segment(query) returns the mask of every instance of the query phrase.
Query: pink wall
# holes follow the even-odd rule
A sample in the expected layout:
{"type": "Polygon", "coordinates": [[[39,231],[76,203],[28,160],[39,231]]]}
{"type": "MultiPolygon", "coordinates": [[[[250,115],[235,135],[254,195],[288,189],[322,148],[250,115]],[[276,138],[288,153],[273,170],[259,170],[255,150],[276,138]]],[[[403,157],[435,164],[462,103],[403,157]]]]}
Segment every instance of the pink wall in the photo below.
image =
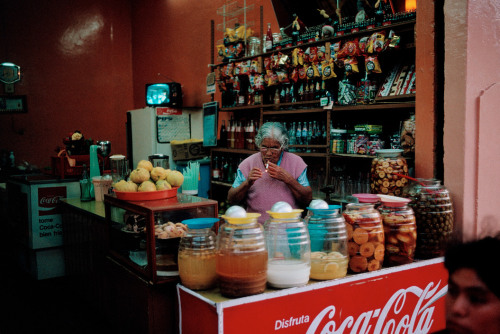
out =
{"type": "Polygon", "coordinates": [[[500,188],[499,174],[500,168],[500,137],[498,129],[500,118],[498,107],[500,103],[499,73],[500,59],[500,45],[497,37],[500,32],[498,17],[500,10],[500,4],[495,2],[471,1],[467,2],[446,2],[445,9],[445,110],[444,143],[445,149],[444,160],[446,185],[452,193],[455,206],[457,228],[463,235],[465,240],[495,233],[500,231],[500,216],[498,212],[498,192],[500,188]]]}

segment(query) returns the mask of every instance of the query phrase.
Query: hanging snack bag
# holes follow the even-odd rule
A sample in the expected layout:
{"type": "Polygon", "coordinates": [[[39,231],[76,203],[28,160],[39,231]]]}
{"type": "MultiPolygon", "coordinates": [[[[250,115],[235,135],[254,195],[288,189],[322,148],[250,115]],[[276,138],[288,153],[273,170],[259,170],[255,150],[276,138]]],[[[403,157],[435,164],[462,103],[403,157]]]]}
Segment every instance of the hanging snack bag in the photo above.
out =
{"type": "Polygon", "coordinates": [[[329,59],[331,60],[324,60],[322,63],[322,79],[325,80],[331,79],[337,77],[334,71],[334,64],[333,59],[329,59]]]}
{"type": "Polygon", "coordinates": [[[354,57],[360,55],[358,41],[357,39],[351,41],[347,41],[337,53],[337,59],[341,59],[349,57],[354,57]]]}
{"type": "Polygon", "coordinates": [[[307,76],[306,72],[308,67],[307,65],[303,65],[298,67],[299,77],[300,80],[304,80],[308,77],[307,76]]]}
{"type": "Polygon", "coordinates": [[[372,55],[368,56],[369,55],[365,56],[365,68],[367,73],[382,73],[382,72],[379,61],[377,56],[372,55]]]}
{"type": "Polygon", "coordinates": [[[356,58],[354,57],[349,57],[344,60],[344,67],[346,75],[350,75],[354,74],[359,73],[358,62],[356,58]]]}

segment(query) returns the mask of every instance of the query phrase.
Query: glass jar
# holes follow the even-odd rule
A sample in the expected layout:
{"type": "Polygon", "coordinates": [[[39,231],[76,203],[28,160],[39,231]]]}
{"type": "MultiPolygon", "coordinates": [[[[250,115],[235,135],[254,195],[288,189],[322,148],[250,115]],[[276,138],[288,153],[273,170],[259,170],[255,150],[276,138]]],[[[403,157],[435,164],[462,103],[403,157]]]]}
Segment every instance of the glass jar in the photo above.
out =
{"type": "Polygon", "coordinates": [[[309,235],[305,223],[300,216],[303,210],[295,209],[290,212],[276,212],[266,211],[271,216],[264,224],[264,228],[268,253],[267,276],[267,283],[271,286],[277,288],[286,288],[306,285],[309,281],[309,277],[311,266],[310,253],[310,244],[309,235]]]}
{"type": "Polygon", "coordinates": [[[363,203],[348,203],[343,214],[345,219],[348,239],[349,267],[350,272],[357,273],[377,270],[381,268],[384,260],[385,246],[385,239],[381,216],[379,212],[375,209],[373,204],[363,203]]]}
{"type": "Polygon", "coordinates": [[[347,234],[346,224],[344,218],[339,212],[341,207],[336,205],[329,205],[328,209],[315,209],[308,207],[308,213],[305,219],[309,232],[311,243],[311,269],[310,278],[317,280],[326,280],[345,277],[347,273],[348,261],[347,234]]]}
{"type": "Polygon", "coordinates": [[[376,152],[377,156],[372,161],[370,175],[370,182],[371,192],[377,194],[381,194],[395,196],[401,196],[403,188],[408,184],[408,179],[403,176],[408,176],[408,167],[405,157],[404,159],[401,155],[402,150],[398,149],[383,149],[376,152]]]}
{"type": "Polygon", "coordinates": [[[226,222],[220,227],[217,239],[216,270],[218,278],[220,291],[223,296],[230,297],[240,297],[257,294],[264,292],[267,280],[267,266],[268,256],[266,247],[263,226],[256,221],[261,214],[255,213],[247,213],[246,217],[235,217],[221,216],[226,222]]]}
{"type": "Polygon", "coordinates": [[[416,216],[417,232],[418,241],[416,251],[416,256],[423,259],[437,257],[443,255],[446,246],[452,236],[454,224],[454,213],[451,199],[448,190],[442,185],[440,180],[432,179],[418,179],[420,184],[415,183],[405,189],[405,195],[412,200],[410,204],[416,216]]]}
{"type": "Polygon", "coordinates": [[[216,265],[216,236],[212,228],[215,223],[220,220],[217,218],[195,218],[182,221],[182,223],[187,225],[187,229],[186,233],[181,239],[179,244],[178,259],[179,276],[182,284],[187,287],[193,290],[205,290],[215,287],[217,282],[216,265]]]}
{"type": "Polygon", "coordinates": [[[386,200],[382,199],[382,204],[378,209],[381,214],[384,228],[386,253],[385,251],[384,266],[392,266],[405,264],[413,262],[416,248],[417,232],[415,216],[413,211],[408,205],[409,199],[399,198],[394,200],[386,200]]]}

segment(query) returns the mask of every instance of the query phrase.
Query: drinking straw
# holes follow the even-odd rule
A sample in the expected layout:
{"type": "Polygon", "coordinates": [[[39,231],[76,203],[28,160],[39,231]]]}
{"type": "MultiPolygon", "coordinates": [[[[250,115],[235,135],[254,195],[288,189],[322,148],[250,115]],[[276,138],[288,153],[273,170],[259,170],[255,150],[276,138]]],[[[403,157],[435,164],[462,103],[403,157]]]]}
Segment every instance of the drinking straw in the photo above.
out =
{"type": "Polygon", "coordinates": [[[187,167],[183,169],[184,182],[183,183],[183,189],[188,190],[194,190],[198,189],[199,173],[199,166],[200,166],[199,162],[189,162],[187,167]]]}

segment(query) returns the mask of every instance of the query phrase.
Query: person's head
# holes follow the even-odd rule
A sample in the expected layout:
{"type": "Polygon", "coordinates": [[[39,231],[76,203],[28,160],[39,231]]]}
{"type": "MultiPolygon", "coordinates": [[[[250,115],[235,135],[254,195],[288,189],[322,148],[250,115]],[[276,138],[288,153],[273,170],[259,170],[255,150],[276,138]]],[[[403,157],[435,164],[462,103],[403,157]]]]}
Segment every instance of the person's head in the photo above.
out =
{"type": "Polygon", "coordinates": [[[500,262],[498,256],[500,256],[500,238],[488,237],[479,240],[452,246],[445,254],[445,266],[449,273],[448,290],[446,297],[446,309],[447,329],[452,333],[479,333],[484,334],[500,332],[500,274],[497,267],[500,262]]]}
{"type": "Polygon", "coordinates": [[[257,134],[255,138],[255,144],[260,150],[263,161],[266,163],[269,161],[273,163],[277,163],[280,157],[282,151],[287,149],[289,140],[288,136],[285,129],[281,123],[277,122],[267,122],[262,125],[257,134]]]}

